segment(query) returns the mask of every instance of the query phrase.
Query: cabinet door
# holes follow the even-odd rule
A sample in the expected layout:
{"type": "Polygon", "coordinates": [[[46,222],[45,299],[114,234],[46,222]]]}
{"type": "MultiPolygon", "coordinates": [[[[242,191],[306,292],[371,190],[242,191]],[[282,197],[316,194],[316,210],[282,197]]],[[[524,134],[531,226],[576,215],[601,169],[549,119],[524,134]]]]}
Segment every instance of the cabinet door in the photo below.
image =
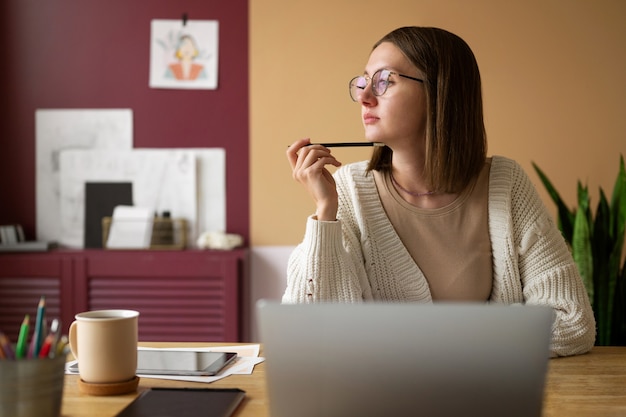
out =
{"type": "Polygon", "coordinates": [[[30,315],[31,321],[31,335],[33,330],[38,304],[41,296],[45,296],[47,322],[50,323],[53,318],[60,318],[65,333],[73,318],[72,273],[72,259],[63,255],[39,254],[4,254],[0,256],[0,328],[14,343],[19,333],[19,328],[26,314],[30,315]]]}
{"type": "Polygon", "coordinates": [[[99,251],[87,254],[83,265],[85,278],[77,286],[77,300],[84,300],[83,310],[91,310],[119,308],[139,310],[139,340],[144,341],[210,341],[239,342],[239,329],[240,312],[239,290],[243,258],[232,254],[200,251],[99,251]]]}

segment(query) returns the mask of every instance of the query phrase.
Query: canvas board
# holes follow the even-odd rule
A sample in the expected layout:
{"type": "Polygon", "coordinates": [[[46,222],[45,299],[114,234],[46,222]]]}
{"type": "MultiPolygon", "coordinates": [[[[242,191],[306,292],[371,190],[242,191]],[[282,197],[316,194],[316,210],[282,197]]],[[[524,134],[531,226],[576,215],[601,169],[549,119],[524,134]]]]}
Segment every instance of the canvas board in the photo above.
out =
{"type": "Polygon", "coordinates": [[[61,234],[60,191],[60,153],[65,150],[76,149],[130,150],[133,145],[133,129],[132,110],[128,109],[39,109],[35,111],[36,139],[36,229],[37,241],[59,241],[61,234]]]}
{"type": "Polygon", "coordinates": [[[84,247],[85,183],[100,181],[106,182],[121,181],[132,182],[133,196],[133,205],[146,208],[158,213],[168,210],[173,218],[184,218],[188,221],[191,231],[189,239],[193,239],[197,230],[196,167],[196,157],[192,151],[164,149],[136,149],[129,151],[82,150],[70,150],[61,152],[60,159],[61,172],[60,176],[61,190],[60,198],[61,226],[60,244],[67,247],[80,248],[84,247]]]}

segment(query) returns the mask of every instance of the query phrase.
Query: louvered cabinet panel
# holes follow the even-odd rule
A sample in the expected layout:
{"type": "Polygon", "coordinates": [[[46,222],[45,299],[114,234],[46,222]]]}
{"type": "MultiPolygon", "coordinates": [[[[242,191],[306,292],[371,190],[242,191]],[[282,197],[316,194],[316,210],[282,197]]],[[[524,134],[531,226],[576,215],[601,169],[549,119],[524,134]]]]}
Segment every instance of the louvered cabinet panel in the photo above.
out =
{"type": "Polygon", "coordinates": [[[29,314],[31,318],[31,335],[33,330],[38,304],[41,296],[45,296],[46,302],[46,315],[49,323],[54,318],[61,319],[65,329],[69,326],[69,322],[73,319],[72,309],[73,303],[71,295],[72,275],[72,260],[61,256],[49,256],[39,257],[26,254],[18,254],[10,256],[3,254],[0,258],[0,328],[14,343],[17,339],[21,323],[25,315],[29,314]]]}
{"type": "Polygon", "coordinates": [[[238,342],[241,338],[242,297],[247,265],[248,250],[241,249],[230,251],[145,251],[61,250],[42,253],[16,254],[0,253],[0,329],[15,340],[24,314],[34,315],[41,295],[46,295],[48,318],[61,317],[65,334],[76,313],[89,310],[118,308],[139,310],[139,338],[143,341],[169,341],[238,342]]]}
{"type": "Polygon", "coordinates": [[[85,261],[84,281],[79,289],[85,295],[80,298],[86,300],[85,310],[120,308],[139,310],[139,339],[143,341],[216,341],[235,342],[240,340],[240,292],[243,263],[245,252],[230,252],[186,251],[180,252],[162,251],[104,252],[90,254],[85,261]]]}

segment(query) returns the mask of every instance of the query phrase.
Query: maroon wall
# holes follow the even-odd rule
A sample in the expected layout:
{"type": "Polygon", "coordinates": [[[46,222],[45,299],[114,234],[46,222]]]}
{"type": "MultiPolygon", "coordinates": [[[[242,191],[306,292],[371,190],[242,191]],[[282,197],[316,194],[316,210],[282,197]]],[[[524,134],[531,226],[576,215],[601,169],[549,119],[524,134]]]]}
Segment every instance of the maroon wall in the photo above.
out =
{"type": "Polygon", "coordinates": [[[3,0],[0,6],[0,223],[22,223],[29,239],[35,238],[36,215],[35,192],[35,110],[41,108],[129,108],[133,110],[134,147],[224,147],[227,155],[227,231],[244,235],[247,242],[249,236],[248,79],[248,0],[211,1],[194,0],[3,0]],[[219,85],[217,90],[174,90],[149,88],[150,23],[152,19],[180,19],[185,12],[190,20],[219,20],[219,85]]]}

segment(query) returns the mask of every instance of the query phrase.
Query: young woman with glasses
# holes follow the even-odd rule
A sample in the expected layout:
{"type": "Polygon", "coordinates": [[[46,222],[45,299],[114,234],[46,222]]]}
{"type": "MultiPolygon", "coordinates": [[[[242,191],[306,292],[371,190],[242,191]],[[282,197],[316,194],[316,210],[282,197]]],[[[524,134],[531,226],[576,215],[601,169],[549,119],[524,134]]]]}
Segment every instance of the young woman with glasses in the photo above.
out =
{"type": "Polygon", "coordinates": [[[357,302],[365,300],[430,302],[449,301],[544,304],[552,306],[556,314],[551,347],[554,357],[586,353],[595,343],[595,320],[581,278],[564,240],[528,177],[516,162],[500,156],[487,157],[480,74],[473,52],[460,37],[439,28],[405,27],[394,30],[375,44],[363,73],[349,81],[350,97],[360,105],[366,141],[377,144],[370,160],[342,166],[327,146],[311,144],[309,139],[298,140],[288,148],[287,155],[295,179],[307,189],[316,204],[316,213],[307,220],[305,236],[289,259],[288,282],[282,302],[357,302]],[[331,176],[328,165],[341,167],[331,176]]]}

